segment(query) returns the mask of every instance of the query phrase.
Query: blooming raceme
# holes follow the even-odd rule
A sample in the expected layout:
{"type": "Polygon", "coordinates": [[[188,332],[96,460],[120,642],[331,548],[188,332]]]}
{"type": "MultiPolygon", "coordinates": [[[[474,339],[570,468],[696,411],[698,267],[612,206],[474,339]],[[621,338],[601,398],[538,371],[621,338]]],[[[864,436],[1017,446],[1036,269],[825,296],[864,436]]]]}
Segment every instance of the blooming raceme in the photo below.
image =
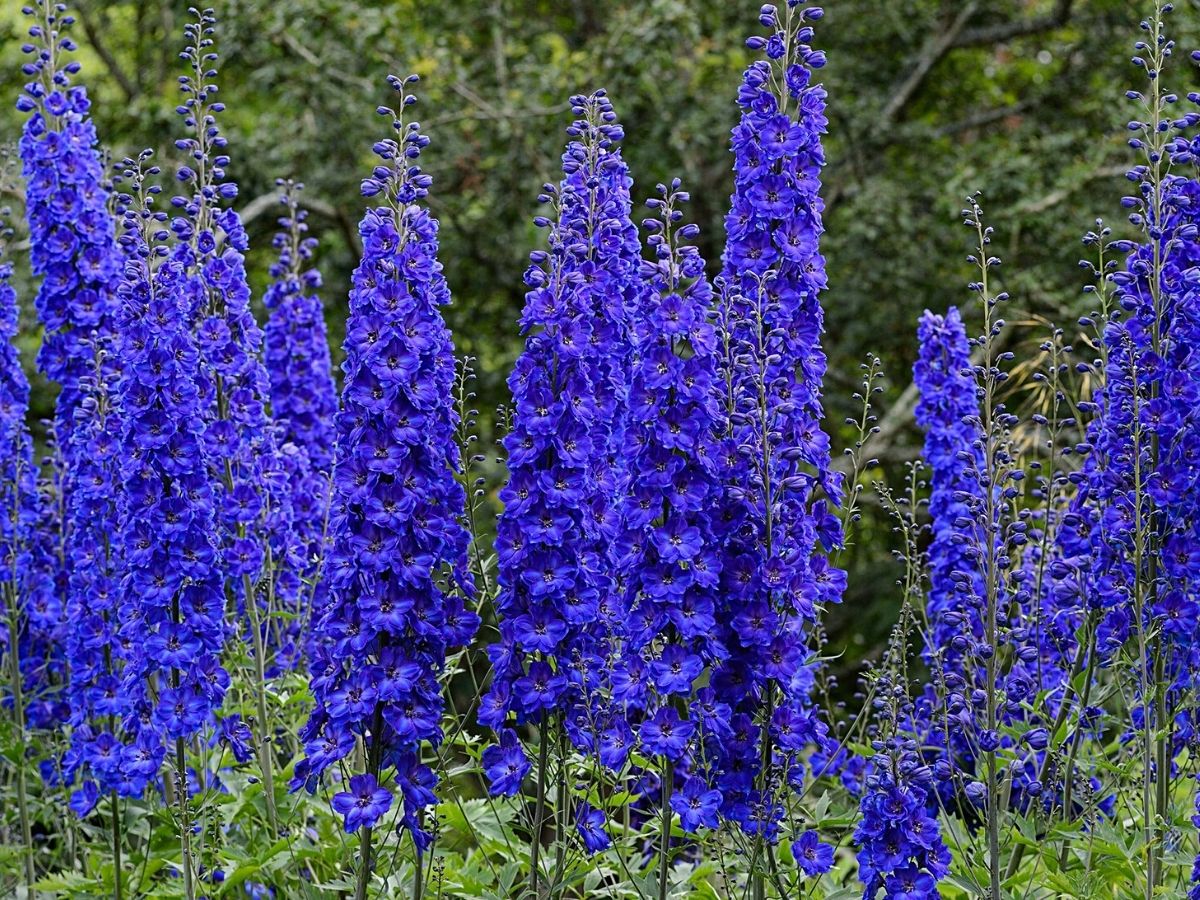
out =
{"type": "MultiPolygon", "coordinates": [[[[52,724],[57,718],[57,698],[50,693],[50,669],[58,667],[55,649],[60,623],[60,609],[54,596],[51,559],[39,530],[43,520],[42,500],[38,485],[32,441],[26,422],[30,388],[14,344],[18,331],[17,293],[11,282],[14,266],[3,257],[12,233],[8,223],[9,209],[0,209],[0,447],[0,502],[4,511],[0,518],[0,609],[5,621],[0,632],[0,649],[5,667],[12,667],[14,653],[21,674],[22,710],[29,724],[40,727],[52,724]]],[[[5,705],[17,701],[6,690],[5,705]]]]}
{"type": "Polygon", "coordinates": [[[34,304],[46,331],[38,358],[39,369],[62,387],[56,402],[55,431],[63,452],[71,453],[70,435],[83,394],[79,380],[90,375],[94,364],[93,342],[106,346],[111,338],[117,284],[121,271],[113,218],[106,205],[108,198],[94,124],[89,116],[90,104],[85,88],[70,82],[81,66],[75,61],[62,63],[61,54],[75,50],[75,43],[65,33],[74,20],[54,0],[37,0],[24,11],[35,21],[28,31],[32,40],[21,48],[31,58],[21,69],[30,79],[16,105],[29,114],[19,144],[26,184],[27,217],[30,229],[30,258],[34,274],[42,279],[34,304]]]}
{"type": "Polygon", "coordinates": [[[774,839],[781,808],[766,786],[775,757],[761,751],[764,740],[781,751],[789,776],[799,778],[798,751],[823,741],[826,730],[808,702],[813,673],[805,664],[804,642],[823,605],[840,601],[845,574],[829,565],[827,553],[841,542],[840,523],[816,493],[838,500],[841,480],[830,466],[829,440],[822,430],[821,385],[827,363],[819,342],[824,322],[818,295],[826,282],[819,242],[821,223],[820,170],[825,161],[820,138],[826,127],[824,89],[812,83],[812,72],[825,64],[824,54],[809,45],[819,8],[800,10],[790,2],[784,10],[764,6],[760,19],[771,35],[749,39],[748,45],[766,55],[746,69],[737,99],[743,115],[733,131],[735,185],[727,218],[719,328],[724,344],[722,374],[727,380],[731,429],[717,451],[723,462],[727,506],[741,511],[725,518],[722,587],[729,609],[722,617],[732,623],[728,662],[712,678],[717,701],[733,710],[732,734],[720,743],[717,767],[726,801],[725,814],[748,830],[774,839]]]}
{"type": "MultiPolygon", "coordinates": [[[[266,566],[269,551],[277,561],[289,561],[298,548],[290,527],[290,510],[272,424],[266,409],[270,386],[261,356],[263,335],[250,308],[250,292],[243,255],[249,243],[237,212],[225,205],[237,195],[237,185],[226,179],[226,140],[219,131],[216,118],[226,108],[217,99],[213,12],[203,11],[184,28],[189,43],[182,55],[190,69],[179,81],[184,100],[176,109],[189,135],[175,142],[189,161],[176,172],[180,183],[191,188],[192,194],[173,197],[170,203],[179,212],[169,224],[176,241],[172,256],[188,275],[189,299],[185,313],[194,328],[202,361],[202,391],[211,401],[205,411],[204,443],[214,487],[218,492],[216,515],[221,530],[222,566],[227,591],[238,599],[239,609],[267,638],[270,624],[259,621],[260,608],[266,608],[267,598],[254,600],[260,580],[273,575],[266,566]]],[[[295,602],[295,594],[278,599],[285,606],[295,602]]]]}
{"type": "MultiPolygon", "coordinates": [[[[467,565],[468,534],[459,521],[466,498],[456,476],[453,344],[439,309],[451,300],[437,255],[437,224],[422,202],[431,182],[416,162],[428,139],[389,108],[379,110],[392,118],[397,137],[374,144],[381,163],[363,183],[363,194],[383,200],[362,219],[363,258],[354,273],[347,324],[345,375],[338,434],[331,527],[328,607],[313,626],[321,653],[312,663],[315,708],[302,733],[307,758],[298,765],[293,785],[315,789],[320,774],[349,755],[359,734],[367,746],[367,781],[352,782],[353,804],[342,794],[335,807],[347,813],[346,829],[374,826],[391,807],[391,794],[385,802],[373,786],[385,771],[392,770],[403,800],[402,824],[422,848],[432,839],[421,823],[421,811],[432,801],[433,773],[419,760],[423,742],[441,740],[442,697],[438,679],[448,648],[469,642],[479,619],[464,608],[462,594],[472,591],[467,565]],[[447,567],[460,589],[451,594],[442,586],[447,567]]],[[[388,79],[401,96],[401,111],[416,101],[405,89],[410,80],[388,79]]]]}
{"type": "Polygon", "coordinates": [[[944,316],[926,311],[918,324],[919,357],[914,367],[914,382],[921,396],[915,410],[916,421],[925,433],[923,458],[931,470],[929,510],[933,533],[928,551],[929,587],[927,610],[931,631],[927,657],[936,654],[944,668],[954,672],[983,636],[982,614],[978,604],[984,593],[978,566],[969,552],[962,525],[971,514],[963,498],[978,495],[980,488],[977,474],[981,467],[979,410],[967,336],[958,310],[952,306],[944,316]]]}
{"type": "Polygon", "coordinates": [[[716,637],[716,592],[721,568],[712,520],[720,483],[716,464],[706,451],[720,413],[716,401],[716,335],[707,315],[712,296],[701,255],[688,242],[698,234],[698,227],[682,223],[681,204],[689,198],[676,182],[658,186],[661,197],[647,202],[658,215],[645,222],[654,259],[643,263],[641,275],[648,290],[634,317],[632,374],[626,442],[627,485],[621,508],[622,534],[616,548],[625,597],[624,656],[615,672],[613,698],[629,719],[645,714],[640,737],[647,752],[654,743],[673,762],[683,761],[695,721],[675,722],[674,697],[691,698],[694,684],[706,666],[725,657],[723,645],[716,637]],[[664,738],[663,729],[671,715],[670,740],[664,738]]]}
{"type": "Polygon", "coordinates": [[[205,412],[213,401],[210,382],[201,375],[202,358],[188,323],[189,303],[195,296],[187,269],[161,242],[166,239],[165,214],[153,211],[151,202],[158,189],[145,183],[158,169],[143,169],[144,158],[125,161],[131,196],[124,223],[125,274],[119,290],[121,349],[125,364],[118,391],[121,414],[120,450],[124,480],[119,531],[125,572],[120,589],[121,629],[118,644],[128,648],[121,688],[134,741],[124,750],[122,792],[136,796],[159,770],[168,741],[187,743],[205,727],[221,703],[230,680],[219,662],[225,636],[224,601],[217,548],[214,543],[217,498],[212,485],[204,437],[205,412]]]}
{"type": "MultiPolygon", "coordinates": [[[[277,429],[281,465],[285,468],[293,532],[301,558],[299,568],[279,574],[290,581],[281,592],[298,597],[302,587],[295,581],[297,575],[310,583],[312,616],[320,615],[327,593],[318,568],[323,557],[334,440],[333,420],[337,405],[322,303],[315,291],[321,286],[320,272],[310,265],[317,240],[307,236],[307,211],[300,206],[297,194],[304,186],[290,181],[279,182],[287,214],[279,220],[280,228],[273,241],[280,257],[270,270],[272,281],[263,298],[270,315],[265,331],[265,361],[270,383],[271,414],[277,429]]],[[[293,629],[306,627],[308,617],[301,608],[293,629]]]]}
{"type": "Polygon", "coordinates": [[[546,185],[540,199],[553,206],[555,218],[539,217],[534,222],[550,229],[548,251],[536,251],[524,278],[529,289],[521,322],[526,344],[509,380],[514,406],[512,426],[504,441],[510,478],[500,497],[506,505],[498,524],[500,642],[489,649],[495,675],[478,719],[499,731],[512,713],[518,722],[536,720],[555,709],[568,709],[567,725],[577,746],[595,745],[597,719],[607,716],[578,705],[595,694],[607,668],[620,606],[606,556],[616,535],[616,495],[624,476],[616,450],[623,445],[628,387],[630,314],[639,293],[637,234],[630,220],[629,176],[617,145],[624,135],[605,93],[571,99],[576,120],[568,130],[572,138],[563,157],[564,177],[561,186],[546,185]]]}
{"type": "Polygon", "coordinates": [[[129,711],[120,688],[123,666],[131,646],[120,642],[120,588],[122,562],[119,526],[121,421],[115,407],[116,389],[105,381],[105,350],[97,346],[93,375],[79,379],[83,396],[77,410],[68,456],[72,459],[66,494],[67,523],[71,536],[66,548],[70,573],[65,617],[71,625],[65,637],[70,671],[71,749],[64,760],[64,774],[69,782],[79,770],[84,778],[71,806],[82,814],[89,811],[97,796],[125,790],[121,748],[122,720],[129,711]]]}
{"type": "Polygon", "coordinates": [[[881,890],[886,900],[923,900],[939,897],[936,882],[948,872],[950,855],[942,840],[937,820],[930,815],[930,804],[936,809],[932,772],[921,761],[916,742],[907,738],[897,737],[875,744],[876,751],[860,802],[860,820],[855,829],[854,840],[858,845],[859,879],[864,885],[864,900],[874,900],[881,890]]]}

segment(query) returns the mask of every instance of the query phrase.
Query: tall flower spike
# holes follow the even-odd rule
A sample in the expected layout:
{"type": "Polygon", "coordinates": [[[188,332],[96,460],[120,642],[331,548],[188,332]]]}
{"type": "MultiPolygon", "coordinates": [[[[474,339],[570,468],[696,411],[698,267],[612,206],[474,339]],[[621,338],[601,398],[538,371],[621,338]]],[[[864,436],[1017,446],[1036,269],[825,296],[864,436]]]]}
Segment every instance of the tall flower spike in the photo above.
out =
{"type": "Polygon", "coordinates": [[[67,475],[66,518],[71,537],[66,549],[70,574],[66,601],[68,628],[66,646],[70,671],[71,747],[64,759],[64,777],[71,783],[79,772],[81,784],[71,805],[80,816],[89,813],[98,796],[128,790],[120,749],[123,733],[122,722],[130,711],[119,685],[130,646],[120,640],[120,581],[122,573],[119,508],[121,492],[121,421],[116,409],[117,390],[104,379],[107,351],[97,342],[92,376],[79,379],[83,396],[76,413],[69,454],[75,462],[67,475]]]}
{"type": "Polygon", "coordinates": [[[321,273],[311,265],[316,239],[308,237],[307,212],[299,203],[298,193],[304,186],[290,180],[278,180],[282,203],[287,209],[273,242],[280,255],[270,271],[272,281],[263,299],[270,316],[265,331],[265,360],[270,383],[271,414],[278,430],[281,465],[285,468],[293,535],[298,547],[298,564],[279,574],[286,583],[277,587],[277,594],[296,598],[298,604],[290,633],[305,629],[323,611],[327,593],[325,582],[319,575],[325,552],[325,537],[329,504],[337,397],[331,366],[322,301],[315,291],[321,287],[321,273]]]}
{"type": "Polygon", "coordinates": [[[514,419],[505,440],[510,478],[500,497],[506,505],[498,524],[500,642],[491,648],[494,676],[479,721],[499,731],[511,714],[521,723],[564,709],[574,742],[591,745],[593,716],[583,715],[583,702],[595,693],[613,661],[609,657],[620,608],[607,556],[615,533],[615,500],[624,474],[618,448],[622,445],[628,389],[629,317],[639,291],[637,234],[630,220],[629,175],[617,145],[624,135],[605,92],[570,98],[576,120],[569,128],[561,186],[545,185],[539,201],[551,206],[552,215],[535,217],[535,225],[549,229],[549,251],[535,251],[525,275],[526,303],[520,322],[526,343],[508,383],[513,395],[514,419]]]}
{"type": "Polygon", "coordinates": [[[124,222],[125,275],[119,292],[121,348],[125,364],[118,397],[122,412],[121,457],[125,474],[120,533],[126,570],[121,588],[121,642],[128,650],[122,682],[135,742],[126,749],[123,772],[127,794],[138,795],[161,768],[168,741],[183,747],[201,732],[221,703],[230,680],[219,662],[225,635],[223,616],[225,602],[215,537],[215,496],[203,437],[205,413],[214,399],[210,381],[201,375],[202,361],[185,312],[195,296],[186,267],[161,243],[167,239],[166,215],[152,208],[160,186],[146,183],[159,169],[145,166],[149,153],[124,164],[131,198],[124,222]]]}
{"type": "Polygon", "coordinates": [[[57,718],[50,674],[58,659],[55,649],[62,611],[54,594],[49,555],[39,529],[44,518],[31,437],[26,422],[30,389],[14,342],[18,332],[17,292],[11,283],[13,264],[3,258],[12,235],[8,207],[0,209],[0,448],[0,502],[4,511],[0,518],[0,605],[4,620],[0,630],[0,650],[5,668],[5,706],[16,704],[25,723],[39,728],[50,724],[57,718]],[[6,676],[13,671],[13,653],[21,676],[18,680],[6,676]]]}
{"type": "Polygon", "coordinates": [[[725,460],[726,506],[743,510],[723,526],[727,546],[722,591],[729,605],[731,658],[712,679],[718,701],[732,708],[734,737],[720,745],[725,814],[751,832],[775,840],[781,809],[775,790],[780,772],[795,780],[802,776],[798,753],[806,746],[824,741],[826,730],[808,701],[813,678],[803,648],[822,607],[840,601],[845,574],[829,565],[827,554],[841,543],[840,523],[817,493],[839,502],[842,481],[831,466],[829,441],[822,429],[821,387],[827,363],[820,344],[824,321],[818,295],[827,283],[818,244],[822,229],[819,173],[825,161],[820,139],[826,128],[825,91],[812,83],[812,72],[825,64],[824,54],[808,45],[821,10],[789,4],[782,10],[764,5],[759,19],[771,34],[748,39],[747,46],[766,55],[746,69],[738,96],[742,119],[732,132],[735,177],[722,264],[723,370],[733,426],[719,454],[725,460]]]}
{"type": "Polygon", "coordinates": [[[61,387],[56,403],[55,430],[61,447],[69,456],[75,412],[84,397],[79,380],[90,376],[94,364],[93,341],[107,347],[112,336],[116,289],[122,271],[94,124],[89,116],[90,103],[84,86],[70,84],[81,67],[77,61],[64,62],[62,56],[76,49],[67,32],[74,20],[56,0],[36,0],[23,11],[33,20],[23,52],[30,58],[21,69],[30,80],[18,101],[18,109],[29,114],[19,144],[25,180],[32,269],[42,280],[34,302],[46,332],[38,358],[38,368],[61,387]]]}
{"type": "Polygon", "coordinates": [[[459,520],[466,500],[456,474],[453,344],[440,310],[451,298],[438,258],[437,225],[423,202],[432,179],[419,168],[417,157],[430,140],[402,115],[417,99],[405,91],[417,76],[388,82],[402,96],[399,113],[383,106],[378,111],[391,119],[396,136],[373,145],[380,163],[363,183],[363,194],[380,200],[362,219],[363,258],[353,274],[334,483],[328,608],[316,624],[314,644],[325,648],[312,665],[315,708],[302,733],[307,758],[298,765],[293,785],[315,790],[320,773],[349,755],[360,735],[367,749],[364,773],[351,763],[351,792],[336,795],[334,808],[346,813],[347,830],[374,826],[392,806],[392,792],[376,788],[390,770],[403,799],[401,822],[421,849],[432,839],[422,824],[422,810],[433,801],[433,773],[420,761],[423,744],[440,742],[443,703],[439,679],[448,649],[469,642],[479,621],[464,608],[462,594],[472,591],[467,558],[469,535],[459,520]],[[445,587],[447,577],[458,585],[455,591],[445,587]],[[364,808],[355,797],[372,798],[364,808]]]}
{"type": "Polygon", "coordinates": [[[269,548],[277,561],[291,556],[296,548],[290,541],[290,511],[273,428],[266,410],[270,384],[261,358],[263,335],[250,308],[250,291],[245,266],[246,234],[236,211],[224,205],[238,194],[236,184],[226,179],[227,142],[218,129],[217,116],[226,108],[217,98],[214,40],[215,16],[207,9],[184,27],[188,45],[181,55],[191,70],[178,79],[185,100],[176,109],[190,135],[175,142],[188,158],[176,175],[180,183],[191,187],[191,196],[174,196],[170,202],[179,213],[169,222],[176,241],[172,254],[188,277],[187,321],[194,325],[202,361],[203,391],[213,399],[206,411],[205,448],[221,495],[217,510],[228,588],[238,599],[250,622],[250,643],[265,639],[267,624],[259,621],[261,604],[248,604],[262,579],[274,576],[266,567],[269,548]]]}
{"type": "MultiPolygon", "coordinates": [[[[627,444],[628,483],[621,510],[623,532],[618,544],[618,560],[625,593],[627,657],[621,661],[615,700],[630,719],[642,712],[653,716],[658,707],[674,706],[676,698],[694,699],[693,684],[705,669],[725,656],[724,646],[717,637],[716,612],[720,562],[712,519],[720,488],[717,464],[706,452],[711,434],[718,426],[719,411],[714,396],[716,384],[716,334],[707,317],[713,292],[704,272],[704,260],[689,242],[699,233],[696,225],[684,224],[681,206],[688,198],[677,178],[670,186],[658,185],[661,197],[646,202],[657,214],[644,223],[654,260],[642,263],[642,277],[649,290],[634,320],[634,350],[627,444]]],[[[691,720],[689,726],[700,736],[700,723],[691,720]]]]}
{"type": "Polygon", "coordinates": [[[914,367],[914,382],[920,394],[915,412],[916,420],[925,433],[923,458],[930,468],[930,511],[932,538],[928,551],[930,583],[927,610],[930,627],[930,646],[925,648],[926,659],[940,658],[941,666],[954,671],[983,635],[982,614],[977,603],[984,594],[978,565],[968,550],[961,523],[971,514],[962,497],[978,495],[980,488],[977,473],[981,471],[979,409],[967,335],[957,308],[951,307],[944,316],[925,311],[918,324],[919,357],[914,367]]]}

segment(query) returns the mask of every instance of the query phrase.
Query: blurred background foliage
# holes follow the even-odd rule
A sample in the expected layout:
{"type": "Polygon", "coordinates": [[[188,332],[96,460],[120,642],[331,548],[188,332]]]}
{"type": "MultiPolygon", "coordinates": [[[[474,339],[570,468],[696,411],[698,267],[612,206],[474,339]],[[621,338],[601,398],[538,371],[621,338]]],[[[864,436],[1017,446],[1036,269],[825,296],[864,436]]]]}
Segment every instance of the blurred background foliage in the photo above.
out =
{"type": "MultiPolygon", "coordinates": [[[[493,438],[491,410],[508,399],[504,379],[521,345],[515,323],[524,298],[521,275],[538,235],[531,223],[541,182],[557,180],[570,94],[607,86],[626,128],[625,152],[635,177],[635,199],[649,196],[655,183],[679,174],[694,197],[689,213],[703,226],[702,249],[716,270],[731,179],[728,134],[737,117],[734,99],[759,3],[751,0],[222,0],[217,9],[232,172],[254,248],[250,261],[259,297],[270,261],[277,176],[306,182],[335,359],[341,342],[345,294],[357,256],[358,182],[371,166],[370,145],[387,131],[373,110],[390,99],[386,73],[420,73],[420,121],[434,142],[423,158],[435,180],[431,203],[442,224],[442,256],[455,301],[448,314],[460,352],[477,356],[484,445],[493,438]]],[[[969,303],[966,234],[958,222],[963,194],[981,189],[1022,326],[1013,333],[1028,357],[1057,322],[1071,335],[1083,310],[1080,236],[1102,215],[1117,221],[1128,156],[1124,143],[1132,34],[1149,5],[1139,0],[828,0],[816,43],[830,55],[823,77],[830,94],[826,203],[828,413],[838,447],[853,439],[842,420],[856,413],[857,368],[868,352],[880,355],[889,379],[878,409],[882,431],[872,453],[881,463],[868,477],[898,482],[921,442],[911,420],[915,320],[922,309],[969,303]]],[[[168,172],[174,159],[177,53],[188,4],[163,0],[77,0],[77,35],[100,134],[115,159],[154,146],[168,172]]],[[[844,668],[874,653],[894,620],[896,597],[889,522],[867,493],[856,545],[842,561],[852,569],[847,600],[827,620],[835,647],[845,647],[844,668]]],[[[0,142],[17,139],[21,120],[15,109],[24,25],[17,0],[7,0],[0,14],[0,142]]],[[[1183,0],[1173,20],[1181,51],[1198,45],[1200,2],[1183,0]]],[[[35,414],[49,415],[53,392],[35,377],[35,414]]],[[[1192,88],[1195,71],[1181,58],[1175,82],[1181,93],[1192,88]]],[[[38,339],[31,320],[28,351],[38,339]]]]}

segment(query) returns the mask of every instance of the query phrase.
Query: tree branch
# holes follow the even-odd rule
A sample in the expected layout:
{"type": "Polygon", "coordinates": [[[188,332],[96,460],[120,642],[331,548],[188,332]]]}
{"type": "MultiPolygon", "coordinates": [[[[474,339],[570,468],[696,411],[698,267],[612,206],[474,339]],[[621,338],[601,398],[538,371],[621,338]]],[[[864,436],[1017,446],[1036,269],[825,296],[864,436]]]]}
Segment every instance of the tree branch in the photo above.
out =
{"type": "Polygon", "coordinates": [[[1069,21],[1073,12],[1074,0],[1056,0],[1053,10],[1044,15],[1022,20],[1004,22],[974,28],[963,31],[952,45],[957,48],[989,45],[1051,30],[1061,27],[1069,21]]]}
{"type": "Polygon", "coordinates": [[[127,101],[132,101],[138,96],[139,92],[137,87],[120,65],[101,37],[100,32],[95,23],[87,13],[85,8],[81,5],[76,11],[76,16],[82,26],[91,46],[110,74],[119,86],[127,101]]]}

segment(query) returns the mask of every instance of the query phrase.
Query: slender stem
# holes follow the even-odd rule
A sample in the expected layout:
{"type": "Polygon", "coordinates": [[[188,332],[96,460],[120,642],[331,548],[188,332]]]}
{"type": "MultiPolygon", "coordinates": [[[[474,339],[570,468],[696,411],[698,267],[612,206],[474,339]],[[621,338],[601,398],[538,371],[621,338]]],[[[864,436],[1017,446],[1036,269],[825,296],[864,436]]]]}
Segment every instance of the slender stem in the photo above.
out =
{"type": "Polygon", "coordinates": [[[418,846],[415,851],[415,864],[414,887],[413,896],[414,900],[422,900],[424,893],[424,866],[422,858],[422,852],[418,846]]]}
{"type": "Polygon", "coordinates": [[[36,879],[31,824],[27,794],[25,750],[27,743],[22,677],[19,652],[19,626],[16,610],[16,588],[11,586],[8,592],[9,654],[13,710],[19,756],[16,768],[16,780],[19,818],[22,835],[22,852],[28,896],[34,899],[33,885],[36,879]]]}
{"type": "Polygon", "coordinates": [[[674,777],[674,767],[670,760],[664,758],[662,783],[661,842],[660,849],[659,900],[666,900],[668,893],[668,888],[670,864],[670,841],[672,817],[670,803],[674,777]]]}
{"type": "Polygon", "coordinates": [[[188,794],[187,778],[185,764],[185,747],[183,738],[176,738],[176,786],[181,825],[180,834],[183,862],[183,874],[185,897],[189,900],[196,900],[193,877],[193,865],[191,839],[190,800],[188,794]]]}
{"type": "Polygon", "coordinates": [[[250,579],[247,574],[243,579],[246,611],[249,615],[255,668],[254,689],[257,713],[259,721],[256,730],[257,752],[263,780],[264,796],[273,839],[278,838],[280,830],[275,800],[273,773],[273,756],[270,744],[270,725],[267,717],[265,651],[257,599],[250,579]]]}
{"type": "Polygon", "coordinates": [[[123,889],[121,825],[119,799],[116,790],[111,793],[112,815],[112,836],[114,883],[114,900],[122,900],[122,893],[123,889]]]}
{"type": "Polygon", "coordinates": [[[539,875],[539,859],[541,839],[546,809],[546,782],[549,744],[546,738],[546,714],[543,710],[538,736],[539,747],[536,803],[531,837],[530,858],[530,882],[533,900],[539,897],[538,891],[539,875]]]}
{"type": "MultiPolygon", "coordinates": [[[[366,900],[372,869],[373,828],[365,825],[360,831],[360,863],[355,894],[355,900],[366,900]]],[[[421,876],[421,869],[419,864],[417,878],[419,883],[421,876]]]]}

